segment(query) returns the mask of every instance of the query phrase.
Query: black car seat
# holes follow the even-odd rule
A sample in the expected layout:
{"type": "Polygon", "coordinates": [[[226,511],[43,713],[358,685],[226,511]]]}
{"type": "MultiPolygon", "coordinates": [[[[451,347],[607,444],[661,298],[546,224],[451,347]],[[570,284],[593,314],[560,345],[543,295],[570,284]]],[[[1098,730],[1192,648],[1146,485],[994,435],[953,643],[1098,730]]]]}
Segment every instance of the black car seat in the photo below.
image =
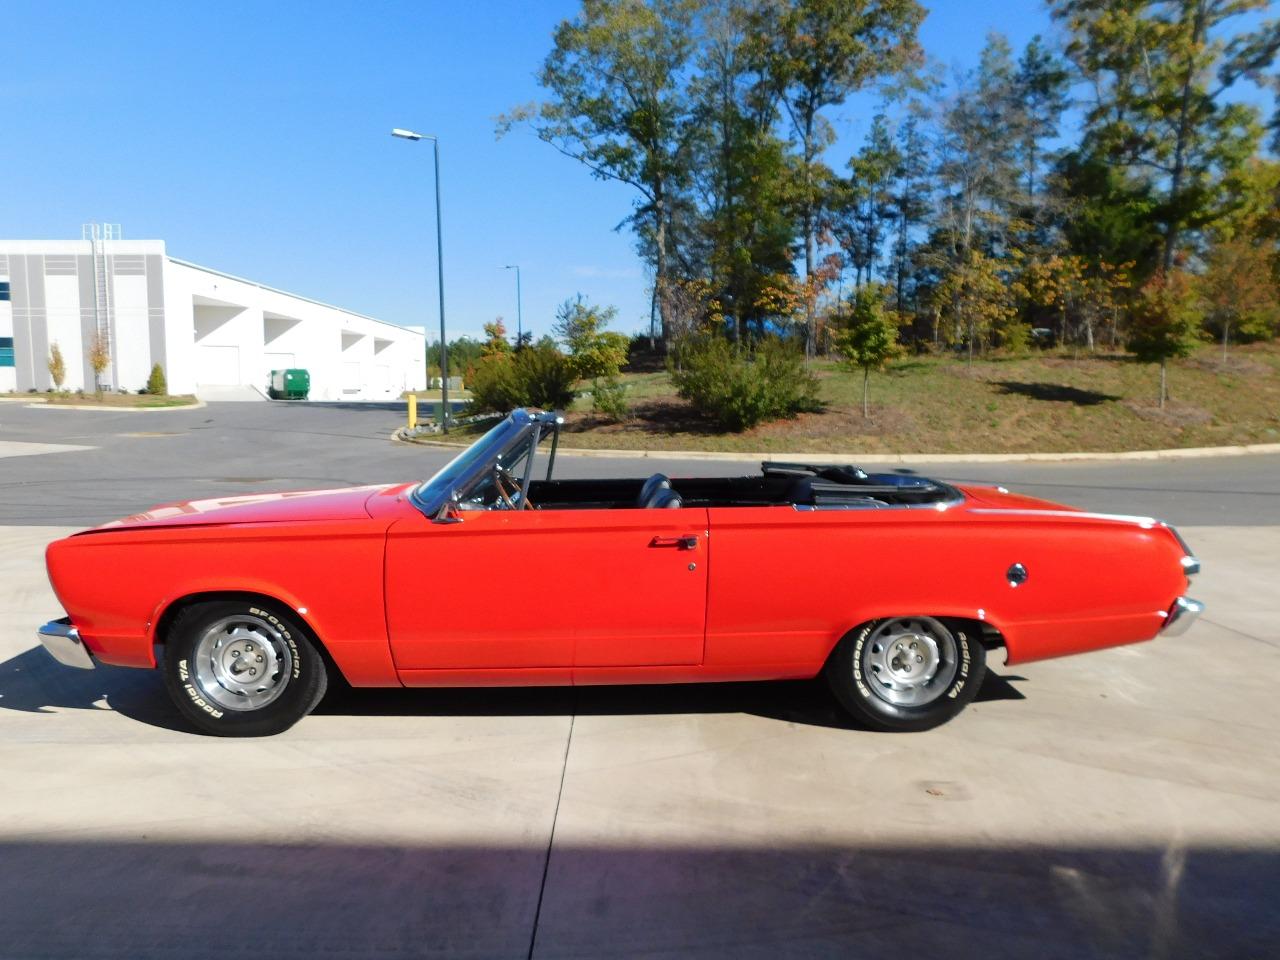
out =
{"type": "Polygon", "coordinates": [[[670,481],[666,476],[660,473],[655,473],[644,481],[636,501],[636,506],[642,508],[651,506],[650,501],[658,490],[670,488],[670,481]]]}

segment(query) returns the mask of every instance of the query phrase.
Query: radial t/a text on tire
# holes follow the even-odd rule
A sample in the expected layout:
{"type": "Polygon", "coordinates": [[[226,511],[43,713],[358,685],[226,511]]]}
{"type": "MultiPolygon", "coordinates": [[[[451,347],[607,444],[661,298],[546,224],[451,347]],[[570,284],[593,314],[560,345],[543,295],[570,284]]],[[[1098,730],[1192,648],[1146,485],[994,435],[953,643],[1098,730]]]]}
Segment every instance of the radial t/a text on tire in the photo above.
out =
{"type": "Polygon", "coordinates": [[[313,710],[328,688],[325,662],[298,616],[281,604],[253,599],[213,601],[186,606],[174,619],[166,634],[162,669],[167,689],[179,711],[199,730],[222,736],[267,736],[284,731],[313,710]]]}
{"type": "Polygon", "coordinates": [[[973,699],[985,676],[985,653],[980,625],[966,621],[918,615],[886,618],[862,624],[841,639],[824,669],[829,686],[843,707],[859,722],[875,730],[908,732],[931,729],[952,719],[973,699]]]}

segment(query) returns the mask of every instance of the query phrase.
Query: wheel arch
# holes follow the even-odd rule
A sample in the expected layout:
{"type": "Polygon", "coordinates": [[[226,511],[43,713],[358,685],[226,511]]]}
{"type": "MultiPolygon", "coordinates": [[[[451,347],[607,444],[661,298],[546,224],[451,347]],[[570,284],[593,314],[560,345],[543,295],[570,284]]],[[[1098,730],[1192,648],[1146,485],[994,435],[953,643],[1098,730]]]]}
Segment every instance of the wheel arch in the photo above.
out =
{"type": "Polygon", "coordinates": [[[183,611],[199,604],[223,601],[237,601],[262,602],[285,607],[298,622],[325,662],[331,677],[340,678],[343,674],[326,645],[324,639],[299,607],[280,596],[260,591],[248,590],[205,590],[188,593],[169,600],[158,608],[152,619],[151,639],[153,656],[158,665],[161,656],[157,649],[165,646],[172,623],[183,611]]]}
{"type": "Polygon", "coordinates": [[[971,625],[979,631],[984,649],[988,652],[998,649],[1004,649],[1007,662],[1010,649],[1006,634],[999,624],[991,619],[984,608],[958,607],[953,605],[924,603],[908,611],[896,609],[888,610],[869,609],[861,612],[861,616],[847,623],[844,629],[831,638],[824,664],[829,663],[841,641],[847,636],[868,623],[888,618],[906,616],[925,616],[944,621],[960,621],[971,625]]]}

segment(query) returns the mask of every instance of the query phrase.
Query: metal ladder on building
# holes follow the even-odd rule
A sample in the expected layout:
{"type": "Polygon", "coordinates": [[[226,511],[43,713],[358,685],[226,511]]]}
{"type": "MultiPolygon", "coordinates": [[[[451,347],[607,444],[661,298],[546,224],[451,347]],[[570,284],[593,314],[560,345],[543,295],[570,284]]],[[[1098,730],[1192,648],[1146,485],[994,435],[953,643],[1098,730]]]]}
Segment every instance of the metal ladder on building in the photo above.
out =
{"type": "Polygon", "coordinates": [[[106,240],[121,240],[122,232],[119,224],[99,224],[95,222],[82,225],[82,239],[91,242],[94,277],[94,313],[97,335],[107,351],[111,360],[101,376],[101,386],[108,390],[115,382],[114,374],[117,364],[113,339],[111,275],[108,266],[105,245],[106,240]]]}

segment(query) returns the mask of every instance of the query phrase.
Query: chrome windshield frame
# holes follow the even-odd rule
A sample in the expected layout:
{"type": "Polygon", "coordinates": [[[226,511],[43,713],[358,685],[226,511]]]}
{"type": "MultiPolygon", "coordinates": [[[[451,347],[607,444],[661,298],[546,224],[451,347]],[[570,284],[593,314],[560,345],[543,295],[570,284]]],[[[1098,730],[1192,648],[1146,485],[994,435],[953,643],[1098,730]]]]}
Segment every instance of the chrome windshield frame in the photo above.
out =
{"type": "MultiPolygon", "coordinates": [[[[526,468],[523,486],[526,497],[532,474],[532,466],[537,444],[549,429],[553,431],[553,451],[558,442],[558,433],[564,418],[555,413],[517,408],[494,428],[465,449],[429,478],[416,485],[409,495],[409,501],[429,519],[435,519],[453,496],[462,497],[499,462],[505,453],[533,434],[529,462],[526,468]],[[452,478],[452,482],[434,491],[429,488],[459,462],[469,460],[468,465],[452,478]],[[486,445],[477,457],[473,455],[480,444],[486,445]]],[[[548,464],[547,479],[550,479],[554,459],[553,455],[548,464]]]]}

